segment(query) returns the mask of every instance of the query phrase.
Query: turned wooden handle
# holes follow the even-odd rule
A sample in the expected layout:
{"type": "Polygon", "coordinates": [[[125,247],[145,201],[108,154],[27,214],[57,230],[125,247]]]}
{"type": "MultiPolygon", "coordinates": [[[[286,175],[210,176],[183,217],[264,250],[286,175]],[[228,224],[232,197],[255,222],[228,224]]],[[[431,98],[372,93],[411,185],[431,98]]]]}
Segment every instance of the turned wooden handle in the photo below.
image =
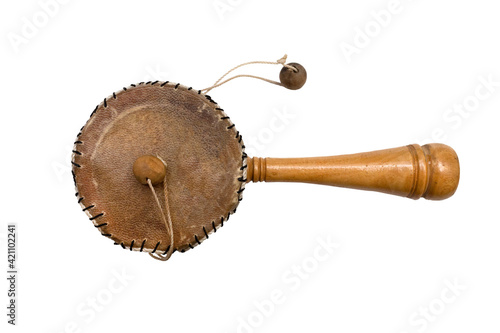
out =
{"type": "Polygon", "coordinates": [[[247,159],[247,181],[286,182],[302,182],[365,190],[375,191],[417,199],[421,197],[432,200],[440,200],[448,198],[454,194],[457,188],[459,180],[459,162],[456,152],[450,147],[443,144],[434,143],[422,146],[415,144],[402,147],[356,154],[323,157],[303,158],[263,158],[255,157],[247,159]]]}

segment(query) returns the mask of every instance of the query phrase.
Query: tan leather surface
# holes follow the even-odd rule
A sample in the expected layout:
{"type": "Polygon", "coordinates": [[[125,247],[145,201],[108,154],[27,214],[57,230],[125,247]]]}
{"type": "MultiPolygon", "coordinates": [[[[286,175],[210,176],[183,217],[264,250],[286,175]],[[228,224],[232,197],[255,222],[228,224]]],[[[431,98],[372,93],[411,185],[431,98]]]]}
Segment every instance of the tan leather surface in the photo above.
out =
{"type": "MultiPolygon", "coordinates": [[[[156,82],[129,87],[109,97],[99,105],[77,138],[73,160],[73,169],[78,199],[81,205],[99,231],[127,249],[163,254],[171,242],[150,189],[136,180],[132,172],[134,160],[143,155],[159,155],[167,164],[168,196],[174,231],[174,249],[183,251],[193,248],[224,223],[235,210],[240,200],[246,177],[244,146],[241,137],[224,112],[209,97],[177,84],[156,82]]],[[[163,188],[161,184],[154,187],[163,205],[163,188]]]]}

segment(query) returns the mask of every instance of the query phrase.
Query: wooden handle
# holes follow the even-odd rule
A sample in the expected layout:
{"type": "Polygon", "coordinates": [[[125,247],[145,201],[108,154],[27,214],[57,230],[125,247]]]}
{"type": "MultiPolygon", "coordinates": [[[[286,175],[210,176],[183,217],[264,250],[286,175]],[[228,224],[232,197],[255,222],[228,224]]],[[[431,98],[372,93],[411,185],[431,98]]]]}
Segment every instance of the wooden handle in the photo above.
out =
{"type": "Polygon", "coordinates": [[[247,181],[286,182],[300,182],[327,185],[357,189],[375,191],[417,199],[421,197],[432,200],[442,200],[448,198],[454,194],[457,188],[459,180],[459,163],[457,155],[451,147],[443,144],[434,143],[422,146],[415,144],[402,147],[356,154],[325,157],[301,158],[263,158],[255,157],[247,159],[247,181]]]}

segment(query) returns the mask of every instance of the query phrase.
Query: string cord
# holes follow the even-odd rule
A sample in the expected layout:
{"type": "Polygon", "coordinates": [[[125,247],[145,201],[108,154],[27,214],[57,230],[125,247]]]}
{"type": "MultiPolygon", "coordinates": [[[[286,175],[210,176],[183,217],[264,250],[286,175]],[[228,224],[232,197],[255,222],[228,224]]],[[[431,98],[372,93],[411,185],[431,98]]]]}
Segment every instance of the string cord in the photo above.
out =
{"type": "Polygon", "coordinates": [[[285,54],[283,57],[274,62],[266,61],[253,61],[244,63],[237,66],[231,69],[223,75],[211,86],[200,91],[206,94],[211,90],[224,84],[234,79],[242,77],[248,77],[258,79],[274,84],[282,86],[284,85],[280,82],[279,82],[261,77],[252,75],[244,74],[237,75],[223,81],[222,80],[228,75],[232,72],[241,67],[252,64],[262,64],[281,65],[295,72],[299,71],[294,67],[290,65],[286,64],[287,55],[285,54]]]}
{"type": "MultiPolygon", "coordinates": [[[[170,240],[170,244],[165,254],[149,253],[152,258],[163,261],[167,261],[173,253],[174,249],[174,240],[173,225],[169,205],[168,197],[167,178],[166,173],[163,182],[164,201],[165,205],[165,209],[163,209],[157,194],[151,181],[148,177],[147,181],[148,185],[153,195],[160,212],[160,214],[167,230],[170,240]]],[[[157,157],[161,160],[163,164],[167,167],[166,162],[158,156],[157,157]]]]}

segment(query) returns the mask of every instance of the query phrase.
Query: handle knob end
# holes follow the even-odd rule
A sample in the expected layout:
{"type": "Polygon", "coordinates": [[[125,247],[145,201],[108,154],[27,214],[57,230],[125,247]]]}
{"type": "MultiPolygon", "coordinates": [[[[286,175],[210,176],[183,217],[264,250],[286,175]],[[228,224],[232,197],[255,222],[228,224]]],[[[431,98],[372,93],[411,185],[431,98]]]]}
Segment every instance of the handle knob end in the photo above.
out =
{"type": "Polygon", "coordinates": [[[455,192],[458,186],[460,175],[460,169],[458,157],[455,151],[450,147],[444,144],[434,143],[432,144],[427,144],[422,146],[426,159],[429,175],[427,188],[424,193],[423,197],[430,200],[442,200],[451,197],[455,192]]]}

